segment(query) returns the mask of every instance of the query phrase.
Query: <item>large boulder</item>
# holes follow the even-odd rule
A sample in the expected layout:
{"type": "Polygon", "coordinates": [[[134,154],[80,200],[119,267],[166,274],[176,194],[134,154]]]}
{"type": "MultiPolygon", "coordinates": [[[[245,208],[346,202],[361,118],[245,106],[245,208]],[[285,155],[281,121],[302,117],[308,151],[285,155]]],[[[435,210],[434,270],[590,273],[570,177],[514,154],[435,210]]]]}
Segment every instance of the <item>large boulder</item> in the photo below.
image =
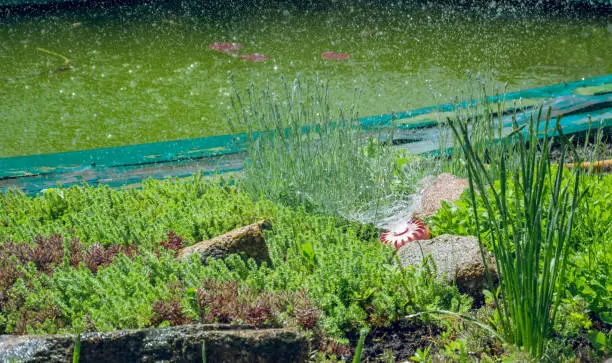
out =
{"type": "MultiPolygon", "coordinates": [[[[442,235],[432,239],[412,242],[399,249],[398,254],[402,266],[416,266],[421,265],[424,256],[431,255],[437,269],[438,278],[445,277],[449,283],[455,283],[461,292],[469,294],[479,300],[482,299],[482,290],[489,287],[485,269],[477,237],[469,236],[442,235]]],[[[488,251],[485,255],[488,269],[492,276],[494,281],[497,281],[497,272],[494,257],[488,251]]]]}
{"type": "MultiPolygon", "coordinates": [[[[297,331],[288,329],[271,329],[255,330],[244,327],[223,325],[201,325],[197,324],[165,328],[158,328],[98,333],[84,333],[81,337],[80,362],[202,362],[202,343],[204,343],[207,362],[306,362],[309,351],[309,343],[306,337],[297,331]]],[[[74,347],[75,337],[70,335],[25,336],[6,336],[0,336],[0,362],[71,362],[74,347]]]]}
{"type": "Polygon", "coordinates": [[[448,173],[443,173],[434,178],[432,176],[421,181],[422,188],[420,208],[416,214],[423,216],[430,216],[435,214],[442,206],[441,201],[453,202],[459,198],[465,189],[469,187],[469,183],[467,179],[460,178],[448,173]]]}
{"type": "Polygon", "coordinates": [[[269,253],[262,230],[271,229],[270,223],[264,220],[235,230],[209,240],[203,241],[182,249],[177,252],[177,259],[183,260],[188,258],[193,254],[198,254],[203,264],[210,258],[221,259],[235,253],[252,258],[258,262],[270,261],[269,253]]]}

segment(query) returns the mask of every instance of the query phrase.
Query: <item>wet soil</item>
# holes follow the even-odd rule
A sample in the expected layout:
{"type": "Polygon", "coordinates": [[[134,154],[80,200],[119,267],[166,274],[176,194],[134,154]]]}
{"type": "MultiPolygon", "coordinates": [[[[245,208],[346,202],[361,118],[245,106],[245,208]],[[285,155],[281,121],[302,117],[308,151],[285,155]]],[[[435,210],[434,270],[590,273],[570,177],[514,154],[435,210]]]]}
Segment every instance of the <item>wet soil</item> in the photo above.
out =
{"type": "Polygon", "coordinates": [[[425,325],[421,322],[400,321],[387,328],[382,328],[371,331],[365,342],[362,357],[362,362],[388,362],[387,358],[392,354],[395,361],[408,361],[410,357],[414,355],[417,349],[426,349],[433,342],[437,339],[442,330],[438,327],[432,324],[425,325]]]}

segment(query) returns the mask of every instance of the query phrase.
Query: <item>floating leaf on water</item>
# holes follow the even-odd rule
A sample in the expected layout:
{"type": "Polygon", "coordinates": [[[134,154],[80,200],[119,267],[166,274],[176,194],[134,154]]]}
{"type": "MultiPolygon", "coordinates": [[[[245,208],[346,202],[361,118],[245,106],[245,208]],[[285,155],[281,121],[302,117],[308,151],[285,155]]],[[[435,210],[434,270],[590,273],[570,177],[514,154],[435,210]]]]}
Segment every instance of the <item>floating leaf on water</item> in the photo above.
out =
{"type": "Polygon", "coordinates": [[[329,52],[323,52],[321,55],[322,58],[328,60],[348,60],[351,56],[347,53],[338,53],[331,51],[327,51],[329,52]]]}
{"type": "Polygon", "coordinates": [[[268,60],[270,58],[262,54],[256,54],[258,53],[255,54],[244,54],[240,55],[240,58],[247,61],[252,62],[263,62],[268,60]]]}
{"type": "Polygon", "coordinates": [[[225,42],[216,42],[209,45],[209,49],[211,49],[222,53],[233,54],[237,53],[239,50],[243,48],[243,45],[239,43],[225,42]]]}

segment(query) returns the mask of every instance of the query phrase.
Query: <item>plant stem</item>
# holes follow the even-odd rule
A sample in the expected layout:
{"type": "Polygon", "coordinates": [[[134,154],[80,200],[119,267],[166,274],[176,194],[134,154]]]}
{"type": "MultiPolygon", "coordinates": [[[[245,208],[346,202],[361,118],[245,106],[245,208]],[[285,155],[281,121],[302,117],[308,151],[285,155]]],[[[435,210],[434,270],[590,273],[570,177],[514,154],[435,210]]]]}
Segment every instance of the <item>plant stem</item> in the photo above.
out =
{"type": "Polygon", "coordinates": [[[41,52],[49,54],[63,59],[65,65],[69,65],[70,64],[70,60],[65,56],[56,52],[39,47],[36,49],[41,52]]]}
{"type": "Polygon", "coordinates": [[[358,342],[353,359],[352,363],[360,363],[364,344],[366,338],[369,332],[368,329],[362,329],[360,332],[360,336],[358,342]]]}
{"type": "Polygon", "coordinates": [[[80,357],[81,341],[80,337],[80,333],[76,335],[75,340],[74,348],[73,352],[72,363],[79,363],[80,357]]]}

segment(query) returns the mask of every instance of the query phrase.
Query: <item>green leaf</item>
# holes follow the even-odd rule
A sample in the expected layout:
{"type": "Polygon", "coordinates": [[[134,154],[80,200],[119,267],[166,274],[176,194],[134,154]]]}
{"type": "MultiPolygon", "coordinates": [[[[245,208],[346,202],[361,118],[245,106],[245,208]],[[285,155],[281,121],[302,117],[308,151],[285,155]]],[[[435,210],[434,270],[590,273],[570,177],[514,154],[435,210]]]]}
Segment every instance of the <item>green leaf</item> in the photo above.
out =
{"type": "Polygon", "coordinates": [[[599,317],[603,322],[607,324],[612,325],[612,313],[605,312],[601,312],[600,314],[599,312],[599,317]]]}
{"type": "Polygon", "coordinates": [[[607,340],[607,338],[605,334],[599,331],[592,331],[588,333],[588,338],[591,343],[597,350],[601,350],[605,349],[607,340]]]}

